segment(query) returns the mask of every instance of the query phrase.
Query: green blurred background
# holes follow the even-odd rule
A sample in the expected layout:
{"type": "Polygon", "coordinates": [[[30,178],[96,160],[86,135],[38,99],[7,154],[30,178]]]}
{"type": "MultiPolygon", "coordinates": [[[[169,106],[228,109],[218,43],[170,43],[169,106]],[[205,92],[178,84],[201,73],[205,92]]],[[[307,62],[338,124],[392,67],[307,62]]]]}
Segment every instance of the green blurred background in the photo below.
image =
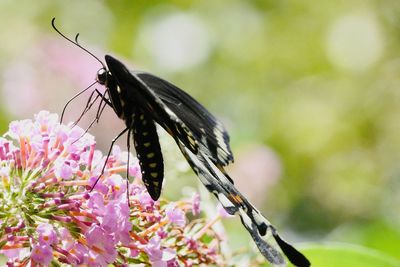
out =
{"type": "MultiPolygon", "coordinates": [[[[60,37],[51,27],[50,22],[53,17],[62,32],[72,37],[79,31],[81,44],[103,59],[105,53],[113,54],[131,67],[148,71],[163,77],[190,93],[223,121],[231,136],[231,145],[237,161],[229,170],[238,186],[291,241],[318,242],[332,241],[363,245],[400,259],[400,166],[400,0],[374,1],[314,1],[310,0],[206,1],[0,1],[0,22],[2,26],[0,48],[0,128],[4,133],[10,120],[29,118],[43,108],[59,114],[65,102],[74,94],[92,82],[100,65],[92,58],[60,37]]],[[[164,196],[180,196],[183,186],[196,185],[193,173],[189,172],[175,148],[165,144],[168,170],[164,196]],[[182,172],[191,179],[182,179],[182,172]]],[[[91,130],[102,149],[107,148],[111,139],[124,126],[109,109],[101,123],[91,130]]],[[[234,247],[241,247],[247,235],[237,220],[227,220],[228,235],[234,247]]],[[[83,96],[67,111],[67,120],[74,120],[87,99],[83,96]]],[[[89,123],[90,117],[82,122],[82,128],[89,123]]]]}

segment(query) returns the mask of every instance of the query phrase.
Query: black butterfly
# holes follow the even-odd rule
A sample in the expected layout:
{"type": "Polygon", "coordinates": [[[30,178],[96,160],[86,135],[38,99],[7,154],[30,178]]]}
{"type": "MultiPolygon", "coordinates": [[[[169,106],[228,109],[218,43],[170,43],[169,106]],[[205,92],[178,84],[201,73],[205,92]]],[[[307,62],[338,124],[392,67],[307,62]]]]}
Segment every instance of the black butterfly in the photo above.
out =
{"type": "MultiPolygon", "coordinates": [[[[214,116],[192,97],[171,83],[151,74],[137,71],[131,72],[118,59],[106,54],[105,59],[108,69],[104,65],[97,75],[97,82],[105,86],[109,99],[103,95],[104,100],[113,108],[118,117],[125,122],[126,128],[119,136],[128,131],[128,139],[132,134],[137,155],[140,162],[144,184],[154,201],[160,197],[164,172],[163,160],[155,124],[159,124],[172,136],[191,167],[208,190],[215,195],[226,211],[230,214],[239,214],[241,221],[252,237],[261,252],[267,260],[275,266],[281,266],[285,264],[285,260],[281,253],[282,251],[295,266],[311,266],[307,258],[280,237],[275,228],[235,187],[232,180],[224,170],[225,166],[234,160],[229,144],[229,135],[223,126],[214,116]]],[[[79,45],[76,37],[74,42],[63,35],[56,29],[63,36],[71,42],[87,51],[79,45]]]]}

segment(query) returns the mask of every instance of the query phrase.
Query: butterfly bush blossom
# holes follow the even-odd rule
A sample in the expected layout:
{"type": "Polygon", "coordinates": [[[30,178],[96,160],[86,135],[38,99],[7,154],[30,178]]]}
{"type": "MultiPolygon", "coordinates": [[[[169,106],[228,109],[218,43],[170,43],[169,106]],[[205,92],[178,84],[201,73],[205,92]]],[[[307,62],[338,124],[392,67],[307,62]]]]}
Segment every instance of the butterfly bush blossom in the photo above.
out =
{"type": "Polygon", "coordinates": [[[7,266],[58,266],[62,265],[83,266],[106,266],[111,263],[115,266],[126,266],[139,263],[145,266],[194,266],[203,264],[220,265],[226,261],[220,251],[220,238],[212,229],[206,219],[199,217],[200,210],[198,194],[191,199],[174,202],[160,201],[153,201],[140,181],[141,174],[137,159],[130,157],[129,174],[134,178],[127,188],[126,172],[128,154],[115,147],[107,161],[104,173],[92,191],[93,186],[100,174],[106,158],[101,152],[95,149],[96,144],[93,136],[84,133],[81,128],[58,124],[58,116],[42,110],[33,120],[14,121],[9,125],[9,130],[0,140],[0,253],[6,256],[7,266]]]}

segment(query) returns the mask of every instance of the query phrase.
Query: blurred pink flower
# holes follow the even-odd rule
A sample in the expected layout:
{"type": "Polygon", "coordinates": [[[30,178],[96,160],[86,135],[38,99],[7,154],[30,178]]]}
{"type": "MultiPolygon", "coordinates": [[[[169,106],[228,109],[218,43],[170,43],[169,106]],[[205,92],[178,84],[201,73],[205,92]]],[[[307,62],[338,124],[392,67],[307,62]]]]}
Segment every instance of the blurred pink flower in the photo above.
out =
{"type": "Polygon", "coordinates": [[[192,212],[193,216],[196,216],[200,214],[200,203],[201,197],[200,199],[200,194],[196,192],[196,193],[193,194],[192,199],[192,212]]]}
{"type": "Polygon", "coordinates": [[[176,252],[173,250],[169,248],[162,248],[161,245],[161,240],[159,237],[155,236],[156,237],[151,238],[145,250],[149,256],[151,263],[152,261],[152,266],[167,267],[168,265],[168,261],[169,261],[173,260],[176,256],[176,252]]]}
{"type": "Polygon", "coordinates": [[[262,145],[254,145],[239,153],[235,160],[235,165],[229,168],[235,183],[242,193],[247,196],[252,203],[257,206],[262,205],[267,195],[269,188],[276,184],[281,175],[281,164],[279,159],[275,152],[269,148],[262,145]]]}
{"type": "Polygon", "coordinates": [[[167,217],[171,223],[173,223],[181,227],[183,227],[186,223],[185,213],[179,208],[177,207],[173,204],[169,204],[165,210],[166,212],[167,217]]]}

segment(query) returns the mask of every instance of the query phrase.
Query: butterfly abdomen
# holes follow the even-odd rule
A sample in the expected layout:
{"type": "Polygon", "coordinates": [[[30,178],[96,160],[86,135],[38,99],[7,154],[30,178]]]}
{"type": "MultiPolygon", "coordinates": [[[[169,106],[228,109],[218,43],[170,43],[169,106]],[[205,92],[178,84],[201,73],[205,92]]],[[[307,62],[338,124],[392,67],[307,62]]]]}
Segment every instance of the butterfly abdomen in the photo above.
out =
{"type": "Polygon", "coordinates": [[[164,171],[164,167],[162,154],[158,138],[156,127],[153,120],[147,115],[139,109],[133,114],[133,122],[131,126],[133,131],[133,136],[136,153],[139,160],[142,173],[142,179],[149,193],[153,200],[157,200],[161,193],[164,171]]]}

